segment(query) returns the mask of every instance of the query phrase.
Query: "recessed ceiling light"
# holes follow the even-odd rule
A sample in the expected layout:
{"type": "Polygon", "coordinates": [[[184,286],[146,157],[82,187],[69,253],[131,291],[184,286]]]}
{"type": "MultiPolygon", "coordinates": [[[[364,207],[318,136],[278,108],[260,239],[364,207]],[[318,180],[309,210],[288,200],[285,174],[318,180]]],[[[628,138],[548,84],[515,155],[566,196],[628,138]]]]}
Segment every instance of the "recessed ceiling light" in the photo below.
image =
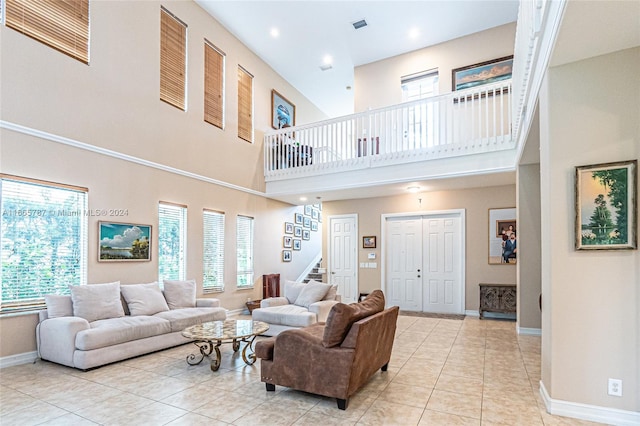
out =
{"type": "Polygon", "coordinates": [[[303,197],[305,196],[301,197],[300,196],[300,201],[307,201],[307,197],[303,197]]]}
{"type": "Polygon", "coordinates": [[[417,193],[421,188],[418,186],[410,186],[406,188],[408,189],[407,190],[412,193],[417,193]]]}
{"type": "Polygon", "coordinates": [[[413,40],[417,38],[420,34],[420,32],[418,28],[414,27],[410,29],[408,34],[409,38],[413,40]]]}
{"type": "Polygon", "coordinates": [[[270,30],[270,35],[274,38],[278,38],[279,36],[279,32],[278,28],[275,28],[275,27],[270,30]]]}
{"type": "Polygon", "coordinates": [[[326,65],[331,65],[333,61],[333,59],[331,55],[325,55],[323,58],[323,63],[326,65]]]}

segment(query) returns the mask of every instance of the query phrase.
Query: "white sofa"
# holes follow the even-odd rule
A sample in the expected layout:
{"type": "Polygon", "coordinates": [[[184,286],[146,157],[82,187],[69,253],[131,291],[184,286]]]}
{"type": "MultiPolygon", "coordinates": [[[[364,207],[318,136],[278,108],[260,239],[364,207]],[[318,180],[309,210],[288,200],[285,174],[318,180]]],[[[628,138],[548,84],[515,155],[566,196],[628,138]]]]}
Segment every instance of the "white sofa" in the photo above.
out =
{"type": "Polygon", "coordinates": [[[205,322],[226,319],[226,310],[221,307],[218,299],[196,299],[196,286],[194,281],[165,281],[163,292],[157,283],[124,285],[120,286],[119,282],[103,284],[93,284],[71,287],[71,296],[52,295],[46,296],[47,309],[39,312],[39,322],[36,328],[37,348],[41,359],[84,370],[190,342],[180,332],[189,326],[205,322]]]}
{"type": "Polygon", "coordinates": [[[287,329],[307,327],[317,322],[325,322],[333,305],[339,302],[341,298],[337,293],[337,286],[310,280],[308,284],[290,281],[285,282],[283,291],[284,296],[264,299],[260,303],[260,308],[254,309],[252,313],[253,320],[267,322],[270,327],[264,334],[268,336],[275,336],[287,329]]]}

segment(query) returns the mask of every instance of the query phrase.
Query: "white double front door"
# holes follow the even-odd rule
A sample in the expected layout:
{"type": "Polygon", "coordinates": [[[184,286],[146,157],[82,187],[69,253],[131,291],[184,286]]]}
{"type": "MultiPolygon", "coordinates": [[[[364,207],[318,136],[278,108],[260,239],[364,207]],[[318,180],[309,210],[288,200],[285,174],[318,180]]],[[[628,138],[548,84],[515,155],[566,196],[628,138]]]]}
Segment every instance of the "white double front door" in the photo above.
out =
{"type": "Polygon", "coordinates": [[[464,213],[460,211],[422,214],[415,216],[391,216],[383,217],[385,232],[385,278],[386,294],[390,304],[399,306],[401,310],[439,313],[464,314],[464,246],[463,223],[464,213]]]}

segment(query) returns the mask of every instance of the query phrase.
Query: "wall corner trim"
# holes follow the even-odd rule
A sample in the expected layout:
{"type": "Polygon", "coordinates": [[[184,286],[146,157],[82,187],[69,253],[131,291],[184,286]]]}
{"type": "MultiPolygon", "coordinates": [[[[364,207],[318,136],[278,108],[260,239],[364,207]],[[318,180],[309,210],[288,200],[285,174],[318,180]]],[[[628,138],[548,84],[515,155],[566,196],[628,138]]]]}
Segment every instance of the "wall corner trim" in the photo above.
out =
{"type": "Polygon", "coordinates": [[[640,412],[629,411],[606,407],[597,406],[574,402],[569,401],[557,400],[550,397],[542,381],[540,381],[540,394],[544,402],[547,412],[553,415],[559,415],[584,420],[620,426],[630,426],[640,424],[640,412]]]}

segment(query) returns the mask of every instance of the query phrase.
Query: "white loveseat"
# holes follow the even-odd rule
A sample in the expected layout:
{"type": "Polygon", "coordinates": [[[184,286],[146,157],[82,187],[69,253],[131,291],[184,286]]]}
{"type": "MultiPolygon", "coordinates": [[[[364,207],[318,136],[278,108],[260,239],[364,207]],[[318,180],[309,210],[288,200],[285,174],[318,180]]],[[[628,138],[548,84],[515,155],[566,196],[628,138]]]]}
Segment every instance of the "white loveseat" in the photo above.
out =
{"type": "Polygon", "coordinates": [[[41,359],[84,370],[190,342],[180,334],[187,327],[204,322],[226,319],[226,310],[221,307],[218,299],[196,299],[196,281],[164,281],[164,291],[160,290],[158,283],[122,285],[118,282],[103,284],[93,284],[71,287],[71,296],[52,295],[46,296],[47,309],[39,312],[39,322],[36,328],[37,348],[41,359]]]}
{"type": "Polygon", "coordinates": [[[307,327],[317,322],[325,322],[332,307],[342,299],[337,294],[337,286],[310,280],[308,284],[290,281],[285,282],[283,291],[284,296],[264,299],[260,303],[260,308],[254,309],[252,313],[253,320],[267,322],[270,327],[264,334],[268,336],[275,336],[287,329],[307,327]]]}

